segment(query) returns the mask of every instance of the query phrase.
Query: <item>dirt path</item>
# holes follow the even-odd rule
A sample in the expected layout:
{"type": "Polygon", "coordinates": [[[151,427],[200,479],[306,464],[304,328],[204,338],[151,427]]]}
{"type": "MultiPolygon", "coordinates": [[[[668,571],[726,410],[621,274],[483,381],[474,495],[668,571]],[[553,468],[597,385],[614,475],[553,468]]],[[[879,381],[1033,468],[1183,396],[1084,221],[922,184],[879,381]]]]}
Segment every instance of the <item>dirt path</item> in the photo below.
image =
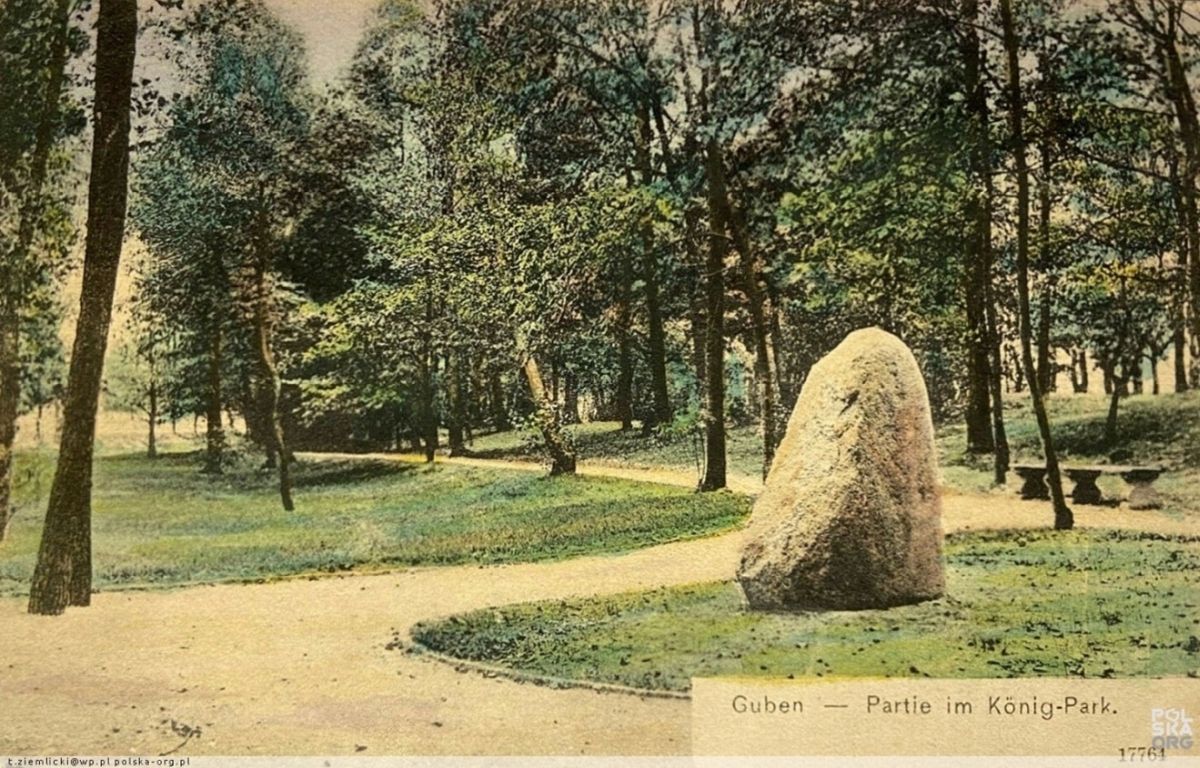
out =
{"type": "MultiPolygon", "coordinates": [[[[160,754],[180,746],[188,727],[200,729],[179,754],[686,754],[689,740],[689,706],[687,701],[639,698],[579,690],[555,690],[457,672],[445,665],[386,647],[418,621],[488,606],[729,578],[734,572],[742,534],[735,534],[667,545],[618,556],[486,568],[456,567],[260,584],[203,587],[157,592],[99,594],[92,607],[57,618],[28,617],[22,600],[0,599],[0,703],[0,754],[160,754]]],[[[951,496],[946,503],[946,529],[1046,526],[1048,509],[1003,498],[951,496]]],[[[1079,525],[1110,525],[1176,532],[1186,527],[1159,514],[1104,510],[1080,515],[1079,525]]],[[[681,484],[682,473],[587,467],[585,472],[681,484]]]]}

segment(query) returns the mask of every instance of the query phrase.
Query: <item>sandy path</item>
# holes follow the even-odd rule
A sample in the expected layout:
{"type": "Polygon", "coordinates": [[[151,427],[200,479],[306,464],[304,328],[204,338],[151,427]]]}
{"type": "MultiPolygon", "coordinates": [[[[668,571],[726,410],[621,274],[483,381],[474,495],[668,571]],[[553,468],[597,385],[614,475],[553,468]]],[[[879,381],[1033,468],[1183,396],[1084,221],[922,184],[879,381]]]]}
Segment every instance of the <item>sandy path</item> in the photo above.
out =
{"type": "Polygon", "coordinates": [[[0,600],[0,698],[6,715],[0,719],[0,753],[159,754],[180,743],[163,719],[200,727],[203,735],[184,748],[183,754],[345,754],[365,745],[364,754],[650,754],[688,750],[688,702],[544,688],[454,671],[449,666],[384,647],[416,621],[484,606],[724,578],[733,572],[737,538],[728,536],[663,546],[616,557],[588,557],[562,562],[485,568],[459,567],[253,585],[229,585],[162,592],[99,594],[90,610],[73,610],[58,619],[24,615],[22,600],[0,600]]]}
{"type": "MultiPolygon", "coordinates": [[[[180,754],[638,754],[687,753],[689,738],[689,706],[687,701],[639,698],[580,690],[556,690],[457,672],[448,666],[385,647],[394,635],[406,636],[414,622],[486,606],[729,578],[734,573],[741,533],[667,545],[618,556],[486,568],[456,567],[317,579],[295,579],[266,584],[199,587],[171,591],[97,594],[93,607],[56,618],[28,617],[22,600],[0,599],[0,703],[0,753],[159,754],[177,747],[183,739],[171,730],[172,721],[201,729],[180,754]]],[[[1018,503],[1004,497],[947,497],[946,529],[1046,526],[1048,506],[1018,503]]],[[[1104,510],[1079,514],[1079,524],[1190,532],[1196,530],[1158,514],[1104,510]]],[[[683,473],[585,466],[585,472],[691,485],[683,473]]]]}

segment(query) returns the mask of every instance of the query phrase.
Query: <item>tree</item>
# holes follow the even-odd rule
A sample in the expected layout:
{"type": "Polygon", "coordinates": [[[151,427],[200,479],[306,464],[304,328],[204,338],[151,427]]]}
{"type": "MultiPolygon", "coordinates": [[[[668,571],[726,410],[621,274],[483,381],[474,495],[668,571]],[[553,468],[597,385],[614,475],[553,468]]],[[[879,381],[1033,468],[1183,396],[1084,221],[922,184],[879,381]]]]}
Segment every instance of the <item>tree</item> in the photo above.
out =
{"type": "Polygon", "coordinates": [[[109,325],[124,234],[128,180],[132,80],[137,41],[137,6],[135,0],[101,0],[98,19],[93,143],[82,295],[66,390],[62,439],[30,594],[29,611],[36,614],[61,614],[68,605],[87,606],[90,602],[92,572],[90,504],[95,425],[109,325]]]}
{"type": "Polygon", "coordinates": [[[1020,58],[1021,54],[1011,0],[999,0],[1006,64],[1006,78],[1010,127],[1014,159],[1017,190],[1017,276],[1022,364],[1026,374],[1045,459],[1054,512],[1056,530],[1073,528],[1073,516],[1065,500],[1060,471],[1043,394],[1036,375],[1033,355],[1029,281],[1030,217],[1030,187],[1027,160],[1027,144],[1024,128],[1025,101],[1021,83],[1020,58]]]}
{"type": "Polygon", "coordinates": [[[147,195],[175,199],[177,204],[165,212],[142,206],[149,241],[164,240],[168,258],[188,249],[203,248],[205,285],[213,292],[204,298],[210,321],[210,392],[208,414],[210,445],[219,442],[222,355],[226,321],[221,310],[231,306],[246,340],[254,390],[243,405],[266,447],[268,459],[278,470],[280,499],[285,510],[292,511],[291,455],[285,440],[281,402],[282,382],[275,342],[287,308],[286,289],[281,272],[298,225],[309,212],[298,193],[303,180],[297,160],[308,145],[311,107],[299,39],[258,3],[222,2],[202,6],[182,24],[196,38],[195,91],[172,107],[172,124],[161,142],[157,184],[147,195]],[[179,236],[198,225],[202,230],[196,239],[179,236]]]}
{"type": "Polygon", "coordinates": [[[22,358],[44,355],[48,350],[37,346],[23,350],[22,338],[28,335],[28,324],[56,314],[52,295],[73,231],[63,202],[54,199],[48,186],[55,172],[54,151],[63,134],[69,133],[71,116],[63,96],[67,61],[71,52],[69,0],[52,3],[12,1],[0,7],[0,103],[7,105],[0,117],[0,542],[4,539],[12,515],[13,449],[22,398],[22,380],[27,378],[22,358]]]}

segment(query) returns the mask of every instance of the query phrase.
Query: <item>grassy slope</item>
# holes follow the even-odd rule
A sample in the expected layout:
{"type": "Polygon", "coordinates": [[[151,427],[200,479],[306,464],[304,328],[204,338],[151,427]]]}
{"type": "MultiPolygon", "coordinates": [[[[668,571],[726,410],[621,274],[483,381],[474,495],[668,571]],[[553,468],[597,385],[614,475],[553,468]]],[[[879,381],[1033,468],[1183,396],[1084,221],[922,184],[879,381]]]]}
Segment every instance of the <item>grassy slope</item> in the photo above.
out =
{"type": "MultiPolygon", "coordinates": [[[[95,580],[100,588],[241,580],[387,564],[412,565],[525,561],[631,549],[720,531],[736,525],[750,509],[748,500],[729,494],[698,496],[683,489],[606,479],[546,478],[530,473],[439,465],[432,468],[397,463],[316,462],[301,466],[296,477],[298,511],[282,512],[269,474],[242,465],[216,480],[200,475],[196,456],[176,453],[153,462],[134,456],[105,456],[97,460],[94,501],[95,580]]],[[[0,594],[25,593],[32,572],[52,463],[48,453],[18,454],[18,512],[9,541],[0,546],[0,594]]]]}
{"type": "MultiPolygon", "coordinates": [[[[1200,496],[1191,489],[1200,487],[1200,392],[1181,395],[1136,396],[1121,402],[1117,445],[1105,447],[1103,437],[1108,399],[1098,395],[1077,396],[1059,395],[1050,398],[1050,410],[1058,449],[1066,463],[1110,463],[1110,457],[1117,452],[1117,463],[1164,463],[1171,469],[1156,486],[1166,494],[1170,512],[1200,512],[1200,496]]],[[[615,423],[601,422],[570,427],[581,458],[639,467],[667,466],[696,472],[698,448],[690,435],[674,434],[643,437],[640,432],[620,433],[615,423]]],[[[974,457],[965,454],[965,429],[957,422],[938,426],[937,439],[945,482],[949,488],[965,492],[988,492],[991,485],[990,456],[974,457]]],[[[1041,454],[1039,438],[1028,400],[1014,395],[1006,404],[1007,424],[1014,460],[1036,460],[1041,454]]],[[[761,443],[755,426],[738,426],[729,430],[728,454],[731,469],[751,476],[761,473],[761,443]]],[[[480,457],[517,459],[538,457],[537,442],[516,431],[479,437],[472,449],[480,457]]],[[[1121,480],[1107,477],[1101,485],[1116,495],[1121,491],[1121,480]]]]}
{"type": "Polygon", "coordinates": [[[1063,535],[1047,532],[978,534],[952,537],[947,546],[948,597],[919,605],[880,611],[768,614],[745,611],[734,584],[712,584],[566,602],[530,604],[474,613],[416,629],[417,638],[431,648],[453,655],[556,677],[602,681],[655,689],[687,690],[692,676],[728,675],[970,678],[1085,675],[1090,677],[1194,675],[1200,670],[1199,586],[1193,576],[1200,565],[1200,543],[1114,532],[1078,531],[1063,535]]]}

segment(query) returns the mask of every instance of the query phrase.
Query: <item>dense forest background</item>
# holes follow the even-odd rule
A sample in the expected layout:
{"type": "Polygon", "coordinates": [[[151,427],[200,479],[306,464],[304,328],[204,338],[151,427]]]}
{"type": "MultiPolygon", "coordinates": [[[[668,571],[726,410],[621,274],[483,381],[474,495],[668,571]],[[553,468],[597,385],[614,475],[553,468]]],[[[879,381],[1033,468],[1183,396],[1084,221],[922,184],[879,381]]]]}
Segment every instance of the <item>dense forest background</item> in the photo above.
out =
{"type": "MultiPolygon", "coordinates": [[[[105,407],[145,413],[151,454],[158,424],[196,420],[206,431],[205,472],[221,473],[236,422],[279,477],[282,504],[293,506],[288,467],[296,449],[376,449],[467,452],[473,435],[522,425],[538,435],[555,474],[575,471],[568,423],[601,419],[655,437],[694,436],[701,456],[701,491],[726,486],[726,425],[758,424],[765,472],[809,367],[852,330],[874,324],[897,334],[916,351],[938,421],[965,421],[968,451],[992,456],[998,483],[1009,468],[1004,401],[1026,396],[1035,406],[1060,527],[1070,524],[1057,473],[1046,393],[1103,391],[1110,396],[1109,434],[1115,434],[1121,398],[1133,392],[1182,392],[1200,385],[1200,130],[1195,95],[1200,7],[1184,0],[786,0],[443,0],[430,4],[383,0],[372,14],[347,71],[331,85],[312,84],[302,38],[259,0],[159,1],[142,9],[132,103],[129,218],[124,227],[125,314],[104,368],[105,407]]],[[[60,337],[78,231],[97,72],[90,66],[97,12],[87,0],[4,0],[0,16],[0,318],[0,532],[8,514],[17,418],[63,399],[67,356],[60,337]]]]}

